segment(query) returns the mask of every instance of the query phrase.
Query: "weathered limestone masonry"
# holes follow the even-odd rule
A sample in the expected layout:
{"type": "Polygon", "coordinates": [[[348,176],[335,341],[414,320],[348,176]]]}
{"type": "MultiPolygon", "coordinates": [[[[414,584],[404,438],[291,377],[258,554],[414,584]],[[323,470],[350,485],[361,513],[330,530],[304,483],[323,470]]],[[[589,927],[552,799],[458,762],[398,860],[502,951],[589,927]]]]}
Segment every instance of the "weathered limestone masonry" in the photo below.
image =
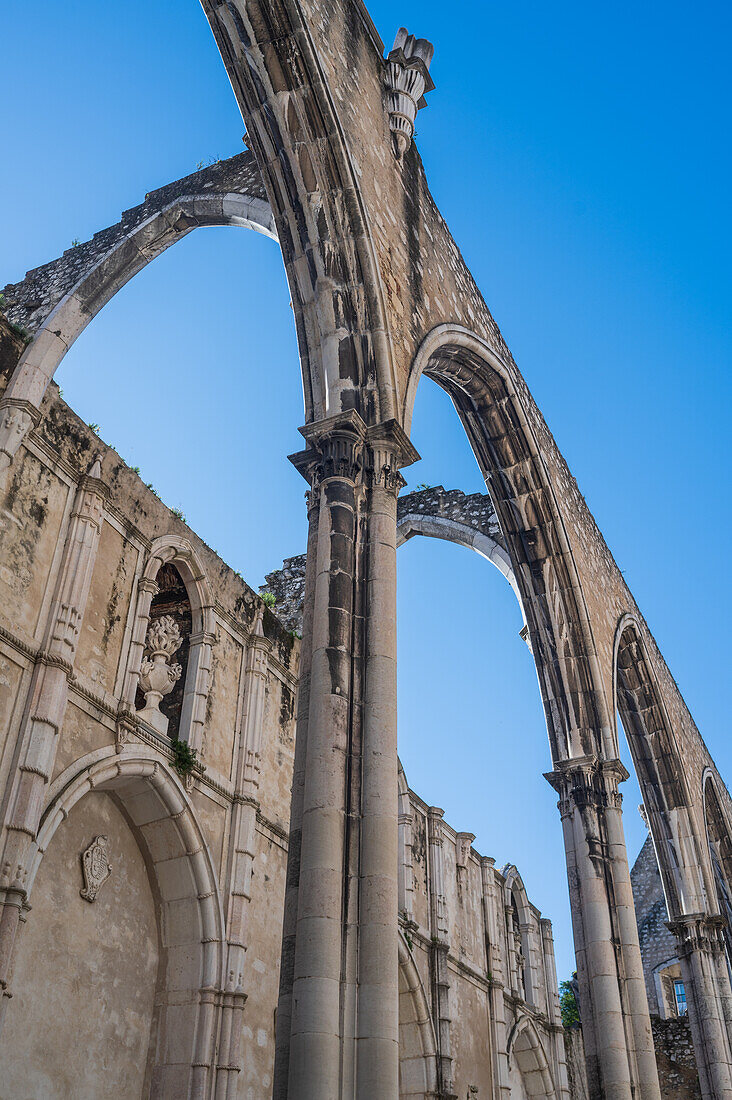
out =
{"type": "Polygon", "coordinates": [[[285,873],[299,645],[247,585],[180,521],[60,400],[55,384],[47,391],[40,421],[16,454],[0,512],[0,658],[2,673],[0,760],[3,823],[0,892],[0,985],[4,1023],[0,1044],[1,1096],[99,1097],[124,1095],[262,1097],[271,1089],[283,887],[285,873]],[[169,593],[181,591],[187,604],[184,665],[179,672],[181,707],[159,706],[175,729],[163,733],[142,719],[135,686],[156,638],[172,634],[169,593]],[[169,733],[197,750],[202,767],[179,767],[169,733]]]}
{"type": "Polygon", "coordinates": [[[677,952],[677,940],[669,928],[665,897],[652,840],[649,835],[631,871],[631,878],[638,925],[646,986],[657,1057],[662,1095],[677,1100],[696,1100],[700,1096],[697,1069],[688,1017],[681,997],[686,994],[677,952]]]}
{"type": "MultiPolygon", "coordinates": [[[[128,230],[45,269],[54,291],[12,287],[5,296],[19,321],[25,308],[34,333],[0,401],[0,465],[10,494],[24,439],[38,426],[49,379],[80,330],[128,277],[195,224],[242,224],[276,235],[282,250],[294,311],[304,384],[306,449],[293,459],[308,481],[310,520],[302,640],[303,688],[299,705],[274,1095],[329,1100],[398,1096],[397,847],[394,567],[399,469],[416,458],[409,439],[413,403],[422,373],[438,382],[452,397],[486,481],[523,609],[542,694],[566,849],[590,1093],[608,1100],[656,1100],[659,1087],[622,824],[616,708],[627,731],[660,867],[685,987],[703,1097],[732,1098],[732,998],[727,961],[732,852],[729,796],[657,647],[429,193],[413,137],[415,115],[431,92],[431,43],[400,30],[388,56],[360,0],[202,0],[242,114],[262,184],[249,178],[253,162],[229,185],[225,165],[204,195],[195,175],[168,205],[135,215],[128,230]]],[[[57,551],[67,570],[33,623],[34,644],[49,663],[26,715],[23,765],[12,785],[13,854],[40,808],[35,776],[46,776],[76,655],[49,617],[67,582],[83,604],[83,574],[98,553],[93,533],[108,481],[95,475],[91,453],[74,519],[84,532],[77,580],[74,541],[57,551]]],[[[201,637],[190,646],[197,672],[187,703],[199,715],[206,677],[208,607],[199,592],[190,609],[201,637]]],[[[158,639],[156,683],[177,693],[173,616],[158,639]]],[[[131,634],[138,655],[154,599],[146,576],[131,634]]],[[[8,906],[18,911],[24,887],[15,867],[7,868],[8,906]]],[[[213,1009],[204,998],[198,1034],[203,1068],[213,1009]]],[[[125,707],[136,697],[137,671],[124,688],[125,707]]],[[[2,931],[11,945],[18,917],[9,914],[2,931]]]]}
{"type": "MultiPolygon", "coordinates": [[[[0,763],[3,794],[3,1027],[0,1033],[0,1097],[86,1100],[138,1095],[254,1099],[271,1096],[282,912],[286,888],[287,823],[290,806],[299,643],[241,580],[63,403],[54,384],[46,394],[39,423],[17,452],[0,518],[0,669],[2,673],[0,763]],[[177,770],[172,735],[197,748],[201,766],[177,770]],[[136,691],[142,681],[166,686],[155,706],[136,691]],[[151,658],[174,675],[156,681],[151,658]]],[[[474,851],[472,833],[458,833],[412,792],[401,769],[392,779],[398,820],[396,921],[373,931],[379,941],[391,930],[396,943],[398,1096],[407,1097],[569,1097],[550,922],[529,902],[518,872],[474,851]]],[[[317,655],[306,683],[303,667],[298,709],[311,700],[318,683],[317,655]]],[[[341,509],[341,478],[335,480],[334,513],[341,509]]],[[[385,510],[393,517],[392,490],[383,488],[385,510]]],[[[365,825],[378,834],[378,808],[365,825]]],[[[318,524],[331,522],[312,504],[318,524]]],[[[361,972],[358,991],[372,986],[361,972]]],[[[13,335],[0,317],[0,336],[13,335]]]]}

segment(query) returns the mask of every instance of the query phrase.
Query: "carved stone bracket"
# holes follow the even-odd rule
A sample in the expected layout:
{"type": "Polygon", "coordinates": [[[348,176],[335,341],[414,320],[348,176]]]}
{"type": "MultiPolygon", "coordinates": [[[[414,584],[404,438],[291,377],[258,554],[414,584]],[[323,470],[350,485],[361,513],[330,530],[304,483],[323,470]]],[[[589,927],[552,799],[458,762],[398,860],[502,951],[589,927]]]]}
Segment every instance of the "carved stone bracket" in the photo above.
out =
{"type": "Polygon", "coordinates": [[[0,473],[8,468],[11,464],[26,435],[40,420],[40,411],[31,402],[21,399],[5,398],[0,405],[0,473]]]}
{"type": "Polygon", "coordinates": [[[434,52],[434,46],[427,39],[417,39],[404,28],[399,29],[393,47],[386,60],[385,81],[387,88],[387,107],[394,151],[400,160],[408,150],[413,139],[415,118],[418,110],[426,105],[424,95],[435,87],[429,75],[429,68],[434,52]]]}

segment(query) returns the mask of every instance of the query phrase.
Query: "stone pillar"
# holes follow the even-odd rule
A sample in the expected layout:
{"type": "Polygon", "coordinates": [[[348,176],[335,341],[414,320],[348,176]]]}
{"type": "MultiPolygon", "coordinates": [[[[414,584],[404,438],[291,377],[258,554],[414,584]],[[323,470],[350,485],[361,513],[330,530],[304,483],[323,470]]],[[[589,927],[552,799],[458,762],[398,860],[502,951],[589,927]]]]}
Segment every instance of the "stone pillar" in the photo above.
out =
{"type": "Polygon", "coordinates": [[[432,943],[432,1009],[437,1041],[438,1085],[440,1096],[447,1098],[453,1096],[451,1040],[450,984],[448,966],[449,944],[449,929],[445,891],[442,826],[444,810],[431,806],[428,811],[428,854],[430,910],[430,931],[432,943]]]}
{"type": "MultiPolygon", "coordinates": [[[[308,511],[308,534],[303,612],[303,626],[298,681],[295,752],[294,757],[282,941],[279,990],[276,1024],[276,1043],[274,1073],[273,1100],[287,1100],[295,952],[299,891],[300,861],[307,739],[310,705],[310,684],[315,586],[318,562],[319,494],[310,490],[306,495],[308,511]]],[[[312,481],[315,471],[308,473],[308,466],[300,466],[301,471],[312,481]]]]}
{"type": "Polygon", "coordinates": [[[342,1021],[341,1006],[347,812],[346,795],[348,766],[351,759],[353,605],[356,571],[357,511],[362,468],[365,427],[356,412],[308,427],[303,434],[312,448],[305,461],[313,479],[313,493],[317,495],[318,522],[308,725],[302,811],[298,906],[296,926],[288,1082],[288,1100],[339,1100],[341,1093],[342,1021]],[[313,462],[313,450],[321,461],[313,462]]]}
{"type": "Polygon", "coordinates": [[[547,1012],[553,1037],[552,1047],[553,1059],[553,1071],[558,1097],[562,1100],[569,1100],[570,1095],[569,1088],[564,1039],[564,1030],[561,1018],[552,926],[551,921],[546,918],[541,918],[540,925],[543,953],[547,1012]]]}
{"type": "Polygon", "coordinates": [[[244,708],[240,727],[235,798],[232,817],[226,928],[227,954],[216,1083],[216,1100],[236,1100],[238,1089],[238,1075],[243,1067],[241,1054],[243,1015],[247,995],[244,989],[247,942],[247,925],[253,868],[256,851],[256,829],[266,688],[268,672],[268,657],[273,644],[264,637],[262,622],[264,605],[261,603],[248,644],[245,677],[244,708]]]}
{"type": "Polygon", "coordinates": [[[13,778],[6,820],[6,833],[0,875],[0,987],[3,995],[0,1007],[0,1021],[10,993],[8,984],[15,937],[26,901],[25,873],[28,851],[36,836],[42,811],[46,787],[53,773],[59,734],[63,724],[79,633],[85,610],[103,521],[103,510],[108,491],[101,479],[101,462],[96,457],[89,472],[81,480],[72,512],[54,598],[49,615],[43,646],[37,658],[30,690],[28,714],[21,733],[20,765],[13,778]]]}
{"type": "Polygon", "coordinates": [[[299,758],[293,790],[293,842],[300,832],[299,862],[291,857],[288,874],[297,869],[297,911],[293,920],[289,880],[283,941],[283,971],[292,965],[292,978],[281,982],[280,1005],[291,1014],[288,1040],[283,1024],[278,1026],[275,1097],[293,1100],[334,1100],[398,1095],[398,905],[395,600],[396,497],[400,483],[398,468],[417,456],[395,421],[368,429],[358,414],[350,411],[302,429],[309,448],[292,460],[312,483],[311,524],[306,585],[313,616],[304,622],[308,658],[306,726],[304,709],[298,711],[299,758]],[[303,727],[307,730],[304,749],[299,736],[303,727]],[[294,942],[294,963],[288,960],[294,942]]]}
{"type": "Polygon", "coordinates": [[[590,1094],[609,1100],[659,1100],[660,1095],[623,832],[618,782],[628,776],[620,761],[602,761],[591,755],[560,762],[546,778],[560,795],[559,807],[563,825],[582,1012],[582,1019],[590,1094]]]}
{"type": "Polygon", "coordinates": [[[481,864],[483,906],[486,941],[486,964],[490,982],[490,1024],[492,1040],[494,1093],[496,1100],[510,1100],[510,1086],[507,1050],[508,1042],[505,1014],[505,990],[506,976],[501,945],[503,938],[503,900],[495,879],[495,860],[491,857],[482,857],[481,864]]]}
{"type": "MultiPolygon", "coordinates": [[[[724,1020],[724,1005],[719,994],[719,970],[727,967],[721,929],[724,925],[724,917],[701,914],[689,914],[670,921],[669,926],[677,941],[677,953],[681,966],[687,1000],[689,1019],[701,1090],[704,1100],[730,1100],[732,1096],[732,1054],[730,1048],[730,1039],[724,1020]]],[[[729,979],[725,972],[724,977],[729,985],[729,979]]]]}
{"type": "Polygon", "coordinates": [[[360,859],[357,1048],[357,1099],[368,1100],[376,1096],[398,1096],[399,1061],[398,978],[398,778],[397,738],[396,535],[397,497],[404,482],[398,470],[411,445],[394,424],[371,428],[367,434],[368,449],[367,476],[368,507],[365,550],[365,659],[362,738],[361,853],[360,859]]]}

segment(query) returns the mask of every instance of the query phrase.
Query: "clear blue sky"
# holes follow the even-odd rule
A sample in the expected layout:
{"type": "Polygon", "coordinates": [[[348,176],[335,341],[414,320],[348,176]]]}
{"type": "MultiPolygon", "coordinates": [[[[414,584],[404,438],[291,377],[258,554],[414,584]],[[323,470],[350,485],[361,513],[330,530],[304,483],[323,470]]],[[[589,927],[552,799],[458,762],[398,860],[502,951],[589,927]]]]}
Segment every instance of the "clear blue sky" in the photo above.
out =
{"type": "MultiPolygon", "coordinates": [[[[433,192],[725,776],[732,775],[732,749],[728,733],[730,329],[730,8],[721,3],[509,4],[374,1],[371,12],[388,48],[400,22],[437,45],[432,71],[437,86],[418,118],[418,142],[433,192]]],[[[139,275],[106,307],[65,359],[59,379],[68,401],[114,445],[254,587],[272,567],[304,547],[304,484],[284,458],[299,447],[303,410],[292,315],[277,245],[252,233],[214,228],[194,233],[139,275]]],[[[152,189],[193,170],[199,160],[240,152],[243,123],[197,0],[20,4],[15,0],[3,11],[4,141],[0,187],[0,286],[110,223],[152,189]]],[[[572,969],[572,945],[556,797],[541,776],[551,763],[533,667],[521,639],[518,607],[500,574],[468,550],[417,538],[400,551],[400,750],[411,785],[458,829],[474,831],[478,850],[519,866],[532,899],[554,920],[560,978],[572,969]]],[[[418,394],[413,438],[424,459],[408,473],[410,481],[481,491],[481,478],[449,401],[426,381],[418,394]]],[[[635,810],[639,797],[629,782],[626,789],[627,833],[632,857],[646,835],[635,810]]]]}

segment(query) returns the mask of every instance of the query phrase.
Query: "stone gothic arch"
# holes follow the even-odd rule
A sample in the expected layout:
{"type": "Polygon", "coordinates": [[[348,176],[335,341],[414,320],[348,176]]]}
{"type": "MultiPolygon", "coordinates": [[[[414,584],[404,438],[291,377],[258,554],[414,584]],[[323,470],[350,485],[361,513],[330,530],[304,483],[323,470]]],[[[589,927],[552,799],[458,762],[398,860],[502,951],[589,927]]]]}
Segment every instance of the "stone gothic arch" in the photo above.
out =
{"type": "MultiPolygon", "coordinates": [[[[732,1060],[730,1041],[730,975],[724,933],[725,922],[720,914],[712,848],[703,839],[708,823],[698,820],[707,808],[706,794],[716,801],[711,770],[706,768],[701,806],[693,794],[688,760],[684,760],[653,669],[652,656],[634,616],[627,614],[621,617],[615,636],[615,685],[617,708],[627,736],[664,889],[670,927],[676,938],[702,1089],[722,1096],[732,1060]],[[702,1051],[716,1051],[712,1060],[699,1055],[702,1051]]],[[[718,837],[729,857],[729,836],[720,811],[716,819],[718,837]]]]}
{"type": "Polygon", "coordinates": [[[501,870],[505,878],[504,887],[504,909],[506,920],[506,933],[509,946],[509,961],[512,987],[518,990],[524,1001],[536,1006],[539,1002],[539,991],[537,987],[533,944],[530,937],[531,925],[528,895],[518,870],[514,865],[508,865],[501,870]]]}
{"type": "Polygon", "coordinates": [[[551,1100],[556,1094],[548,1060],[539,1036],[533,1023],[527,1016],[523,1016],[515,1024],[510,1034],[508,1043],[509,1071],[513,1075],[517,1072],[520,1078],[520,1087],[524,1089],[527,1100],[551,1100]]]}
{"type": "Polygon", "coordinates": [[[0,426],[0,470],[11,461],[25,435],[39,419],[42,400],[49,383],[70,347],[107,302],[135,275],[160,254],[198,227],[227,226],[250,228],[277,241],[272,213],[263,189],[257,165],[251,153],[242,153],[148,194],[143,203],[125,213],[119,223],[97,233],[91,240],[72,248],[56,260],[28,273],[22,282],[4,287],[7,317],[33,337],[18,362],[2,398],[2,409],[13,410],[12,424],[0,426]]]}
{"type": "Polygon", "coordinates": [[[137,585],[136,610],[128,652],[123,701],[123,708],[131,719],[134,715],[135,701],[153,597],[157,590],[156,579],[161,568],[168,564],[175,566],[186,588],[192,613],[192,623],[178,737],[200,753],[203,746],[205,717],[209,686],[212,647],[215,641],[215,626],[214,607],[209,584],[198,557],[189,541],[183,537],[170,534],[158,538],[152,545],[137,585]]]}
{"type": "MultiPolygon", "coordinates": [[[[591,1093],[623,1100],[657,1100],[659,1094],[623,835],[614,713],[613,630],[633,600],[430,194],[413,138],[415,116],[431,86],[432,45],[401,30],[388,57],[361,0],[202,0],[245,123],[261,181],[252,205],[234,216],[277,234],[291,291],[305,393],[305,448],[292,459],[307,481],[309,529],[302,654],[274,1100],[340,1098],[351,1081],[359,1099],[397,1096],[399,1067],[398,792],[395,650],[397,504],[402,469],[418,457],[408,438],[414,397],[422,373],[438,382],[452,398],[489,487],[529,630],[545,710],[567,858],[591,1093]]],[[[729,1005],[720,995],[719,935],[709,910],[711,862],[705,846],[701,778],[710,757],[644,624],[638,626],[642,660],[624,645],[619,653],[629,724],[636,717],[639,760],[646,761],[654,838],[674,841],[683,871],[665,876],[680,900],[677,934],[713,1033],[697,1050],[705,1099],[732,1093],[729,1005]],[[673,770],[672,738],[683,744],[689,789],[673,770]],[[644,699],[649,683],[658,688],[649,705],[644,699]]],[[[38,417],[42,393],[67,347],[116,287],[200,216],[176,195],[163,196],[148,225],[147,211],[101,263],[77,272],[95,252],[94,242],[48,274],[71,277],[41,320],[0,404],[0,463],[6,467],[38,417]]],[[[32,759],[20,787],[13,853],[35,832],[36,800],[32,759]]],[[[224,217],[225,195],[212,215],[197,189],[201,217],[224,217]]],[[[3,965],[14,939],[0,934],[3,965]]],[[[22,883],[12,882],[8,894],[22,896],[22,883]]]]}
{"type": "Polygon", "coordinates": [[[428,1000],[421,980],[407,943],[402,934],[399,944],[399,1100],[427,1100],[438,1097],[437,1072],[437,1047],[428,1000]]]}
{"type": "Polygon", "coordinates": [[[38,833],[28,852],[27,897],[32,905],[34,881],[55,832],[76,805],[91,791],[112,792],[137,833],[158,900],[161,965],[154,1023],[155,1042],[151,1044],[151,1087],[153,1094],[209,1096],[216,1073],[215,1055],[218,1017],[222,999],[224,944],[224,920],[217,879],[206,840],[180,782],[154,751],[137,744],[120,752],[101,749],[76,762],[52,783],[38,833]]]}

